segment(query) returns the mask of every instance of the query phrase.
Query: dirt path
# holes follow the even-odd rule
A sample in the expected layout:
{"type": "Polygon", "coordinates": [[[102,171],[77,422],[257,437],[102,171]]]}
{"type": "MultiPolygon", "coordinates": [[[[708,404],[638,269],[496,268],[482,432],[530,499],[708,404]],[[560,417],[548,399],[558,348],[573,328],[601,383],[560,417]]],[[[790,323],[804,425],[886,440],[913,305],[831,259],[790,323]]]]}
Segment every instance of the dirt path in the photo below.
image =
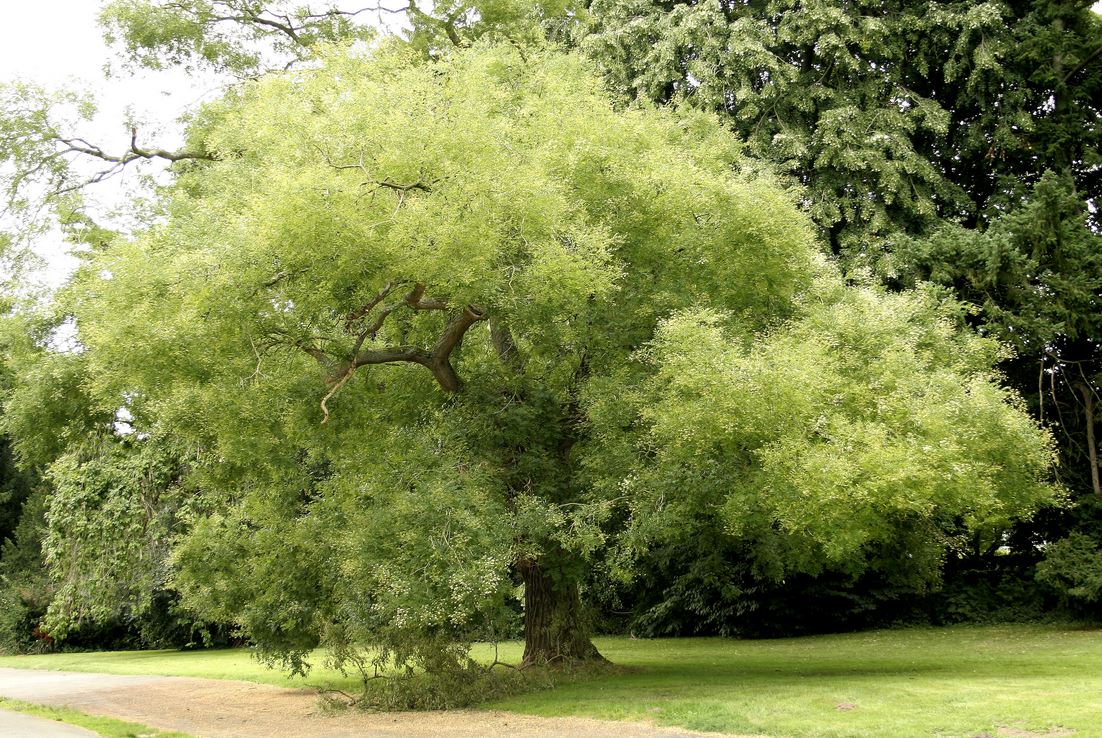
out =
{"type": "Polygon", "coordinates": [[[175,677],[130,676],[8,669],[0,671],[0,696],[49,705],[66,706],[94,714],[107,715],[167,730],[183,731],[199,738],[347,738],[366,736],[374,738],[608,738],[684,738],[720,735],[656,727],[641,723],[613,722],[579,718],[545,718],[490,711],[468,711],[370,714],[359,713],[323,714],[315,694],[308,690],[297,690],[243,682],[175,677]]]}

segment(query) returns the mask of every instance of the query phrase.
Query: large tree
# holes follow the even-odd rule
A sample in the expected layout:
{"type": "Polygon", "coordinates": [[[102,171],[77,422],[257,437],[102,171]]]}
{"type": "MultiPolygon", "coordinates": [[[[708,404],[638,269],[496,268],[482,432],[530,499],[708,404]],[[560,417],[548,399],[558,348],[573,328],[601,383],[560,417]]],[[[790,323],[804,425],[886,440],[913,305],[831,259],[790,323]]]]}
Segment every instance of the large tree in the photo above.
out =
{"type": "MultiPolygon", "coordinates": [[[[143,231],[97,249],[61,301],[77,326],[87,373],[82,385],[111,416],[122,405],[141,438],[170,440],[189,459],[187,529],[173,556],[174,584],[203,616],[235,623],[266,652],[297,668],[316,644],[372,646],[383,660],[435,664],[446,643],[507,633],[513,586],[523,584],[525,663],[595,659],[580,585],[600,550],[612,576],[631,577],[633,561],[650,547],[708,530],[748,546],[753,564],[774,578],[835,564],[857,571],[874,565],[877,549],[906,530],[934,570],[948,521],[983,534],[1051,499],[1049,439],[1028,421],[991,372],[998,345],[962,330],[953,304],[931,290],[890,297],[871,287],[850,289],[816,256],[812,233],[787,194],[766,179],[738,177],[739,148],[709,116],[615,107],[586,63],[555,51],[478,45],[429,63],[403,46],[385,44],[368,52],[328,51],[311,67],[243,85],[194,117],[187,150],[143,231]]],[[[86,494],[95,487],[79,483],[56,492],[86,494]]]]}

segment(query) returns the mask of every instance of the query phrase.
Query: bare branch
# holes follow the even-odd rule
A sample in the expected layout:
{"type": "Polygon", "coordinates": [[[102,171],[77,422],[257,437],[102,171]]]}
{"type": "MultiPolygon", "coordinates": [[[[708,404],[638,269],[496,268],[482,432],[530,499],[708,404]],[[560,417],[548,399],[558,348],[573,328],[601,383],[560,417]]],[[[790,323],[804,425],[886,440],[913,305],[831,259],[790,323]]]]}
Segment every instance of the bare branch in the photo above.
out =
{"type": "Polygon", "coordinates": [[[148,149],[139,148],[137,141],[137,128],[132,128],[130,153],[136,157],[146,159],[161,158],[171,162],[177,162],[183,160],[198,160],[214,161],[218,158],[212,154],[186,150],[182,150],[173,152],[158,148],[148,149]]]}
{"type": "Polygon", "coordinates": [[[294,26],[287,22],[283,23],[263,17],[259,14],[251,14],[247,15],[234,15],[214,16],[207,19],[211,23],[220,23],[229,22],[243,24],[255,23],[255,24],[271,28],[287,36],[296,44],[302,46],[303,44],[298,32],[303,29],[294,26]]]}
{"type": "Polygon", "coordinates": [[[407,8],[387,9],[380,6],[376,6],[364,7],[358,10],[352,11],[343,11],[335,8],[322,13],[307,13],[300,16],[304,19],[310,20],[334,17],[338,16],[348,18],[352,18],[364,13],[369,12],[383,11],[388,12],[406,12],[407,8]]]}
{"type": "Polygon", "coordinates": [[[189,150],[169,151],[159,148],[144,149],[137,145],[137,129],[132,127],[130,148],[119,156],[106,153],[103,149],[81,138],[68,138],[58,137],[54,139],[67,147],[59,153],[77,153],[82,154],[121,166],[125,166],[131,162],[140,159],[148,160],[158,158],[173,162],[185,160],[198,160],[215,161],[219,158],[212,154],[189,150]]]}

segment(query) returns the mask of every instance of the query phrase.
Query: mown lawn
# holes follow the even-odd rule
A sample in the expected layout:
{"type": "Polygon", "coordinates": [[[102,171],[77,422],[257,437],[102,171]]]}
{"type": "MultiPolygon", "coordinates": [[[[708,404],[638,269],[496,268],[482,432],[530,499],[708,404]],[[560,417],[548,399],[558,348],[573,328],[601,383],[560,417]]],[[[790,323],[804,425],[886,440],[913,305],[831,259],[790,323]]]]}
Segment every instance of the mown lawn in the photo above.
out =
{"type": "MultiPolygon", "coordinates": [[[[1057,736],[1102,737],[1102,630],[1035,626],[1002,626],[893,630],[803,638],[751,641],[720,639],[631,640],[623,638],[597,639],[603,654],[630,671],[571,682],[556,688],[486,706],[542,715],[576,715],[615,719],[650,720],[660,724],[731,733],[774,736],[889,737],[1057,736]]],[[[284,685],[352,686],[352,681],[321,669],[306,679],[291,679],[258,665],[244,649],[201,652],[147,652],[64,654],[0,658],[0,666],[235,678],[284,685]]],[[[519,657],[519,643],[502,646],[502,660],[519,657]]]]}
{"type": "Polygon", "coordinates": [[[637,673],[581,684],[566,684],[555,690],[505,701],[500,708],[544,715],[568,714],[620,719],[653,719],[656,723],[723,732],[783,736],[876,737],[1014,735],[1020,738],[1074,730],[1079,738],[1102,735],[1102,631],[1030,627],[989,627],[878,631],[845,635],[760,641],[705,639],[646,641],[609,640],[602,643],[604,653],[615,662],[641,668],[637,673]]]}

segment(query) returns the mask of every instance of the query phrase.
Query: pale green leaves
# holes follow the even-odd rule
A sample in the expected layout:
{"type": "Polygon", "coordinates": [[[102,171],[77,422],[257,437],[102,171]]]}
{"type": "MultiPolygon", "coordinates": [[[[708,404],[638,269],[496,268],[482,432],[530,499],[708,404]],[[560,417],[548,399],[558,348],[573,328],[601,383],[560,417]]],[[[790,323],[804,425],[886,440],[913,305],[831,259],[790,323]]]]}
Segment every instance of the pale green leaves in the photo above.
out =
{"type": "MultiPolygon", "coordinates": [[[[642,391],[627,396],[639,414],[638,461],[630,475],[632,522],[624,542],[635,548],[678,539],[715,514],[733,539],[754,541],[781,533],[791,550],[784,564],[795,571],[817,571],[825,564],[860,572],[865,556],[892,539],[901,525],[926,530],[932,537],[960,522],[980,535],[989,534],[1059,494],[1046,480],[1053,457],[1051,439],[1034,424],[988,370],[999,351],[994,343],[957,330],[933,294],[887,295],[868,288],[842,289],[825,276],[805,302],[799,318],[754,340],[719,312],[685,312],[665,322],[644,358],[657,369],[642,391]]],[[[601,424],[600,433],[618,433],[601,424]]]]}

